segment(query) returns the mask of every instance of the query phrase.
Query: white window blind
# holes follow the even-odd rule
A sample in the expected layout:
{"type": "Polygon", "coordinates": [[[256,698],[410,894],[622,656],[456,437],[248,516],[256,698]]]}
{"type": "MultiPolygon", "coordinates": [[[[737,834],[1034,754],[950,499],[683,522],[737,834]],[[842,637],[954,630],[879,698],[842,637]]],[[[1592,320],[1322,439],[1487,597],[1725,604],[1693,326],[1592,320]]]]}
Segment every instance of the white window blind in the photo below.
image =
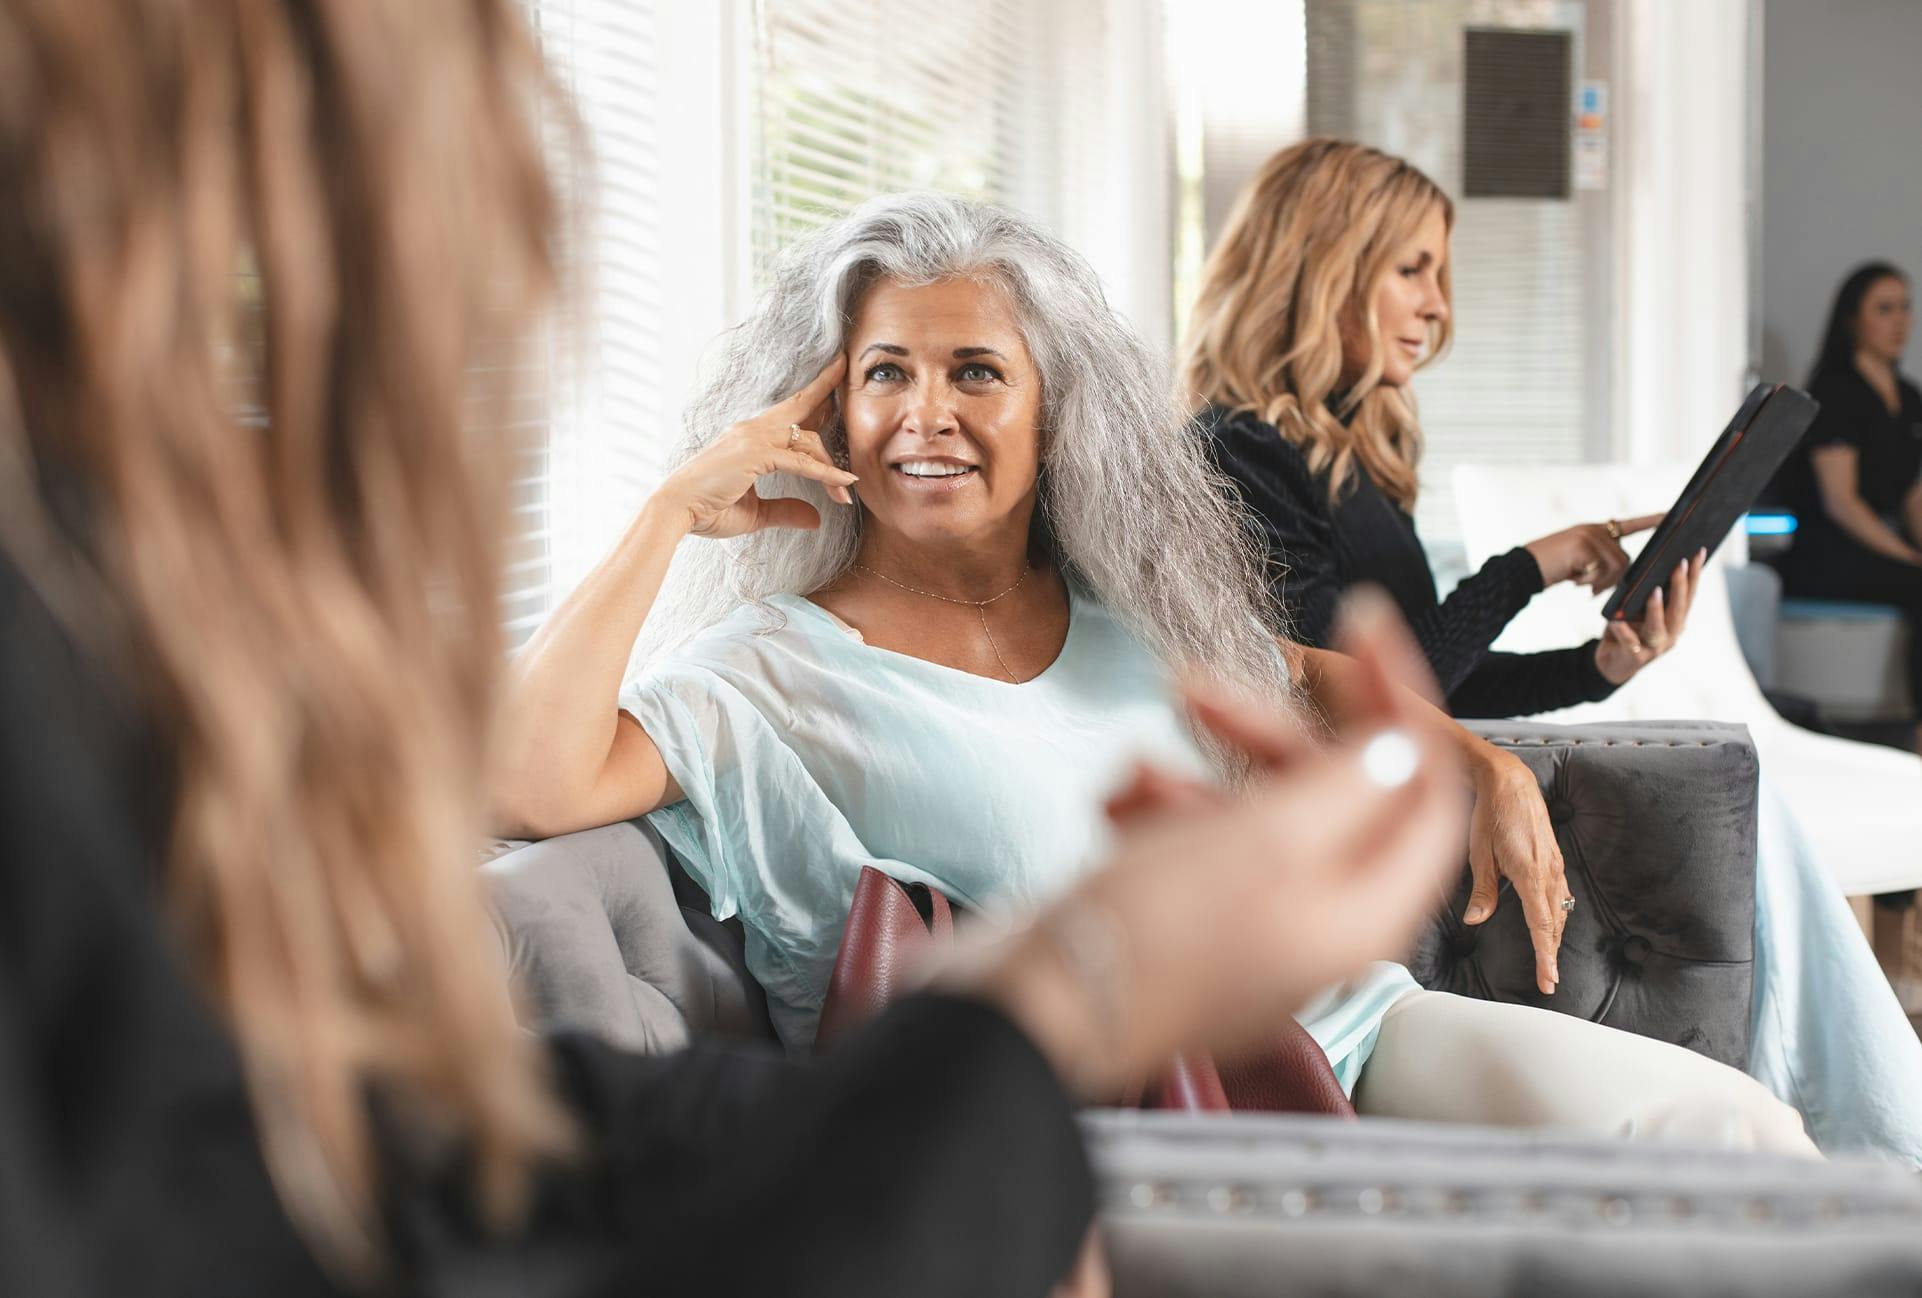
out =
{"type": "Polygon", "coordinates": [[[504,615],[510,644],[521,644],[615,538],[661,473],[669,439],[662,425],[662,183],[659,162],[661,51],[659,0],[524,0],[530,21],[555,79],[572,101],[582,129],[578,139],[558,122],[548,133],[549,165],[572,215],[561,250],[568,280],[581,292],[549,331],[542,382],[525,417],[536,421],[517,482],[504,615]]]}
{"type": "Polygon", "coordinates": [[[758,272],[781,249],[879,192],[931,188],[1012,204],[1048,221],[1054,214],[1048,195],[1050,123],[1059,115],[1052,79],[1042,76],[1040,25],[1056,5],[999,0],[758,0],[754,7],[756,157],[752,235],[758,272]]]}
{"type": "Polygon", "coordinates": [[[1609,417],[1610,216],[1606,193],[1575,191],[1566,199],[1463,197],[1464,31],[1471,26],[1572,32],[1576,43],[1576,76],[1581,77],[1588,45],[1605,34],[1576,0],[1307,0],[1308,125],[1311,132],[1355,138],[1412,160],[1456,198],[1457,219],[1452,241],[1455,341],[1450,354],[1414,382],[1426,442],[1417,520],[1440,565],[1460,534],[1451,485],[1454,465],[1574,463],[1607,456],[1609,417]]]}

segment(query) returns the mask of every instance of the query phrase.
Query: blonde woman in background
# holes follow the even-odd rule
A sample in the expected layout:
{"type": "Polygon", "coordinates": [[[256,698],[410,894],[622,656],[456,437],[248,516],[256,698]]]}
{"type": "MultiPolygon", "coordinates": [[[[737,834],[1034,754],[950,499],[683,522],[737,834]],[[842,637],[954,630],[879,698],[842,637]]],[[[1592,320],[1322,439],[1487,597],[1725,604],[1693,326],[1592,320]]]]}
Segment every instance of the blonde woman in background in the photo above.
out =
{"type": "MultiPolygon", "coordinates": [[[[1658,522],[1659,516],[1573,527],[1497,556],[1441,600],[1413,519],[1422,442],[1411,385],[1419,370],[1441,358],[1452,336],[1452,201],[1432,180],[1404,160],[1355,143],[1315,138],[1272,156],[1242,193],[1211,255],[1181,355],[1183,389],[1201,421],[1206,446],[1266,544],[1274,591],[1294,635],[1321,643],[1343,592],[1363,582],[1387,589],[1407,619],[1455,714],[1481,717],[1523,715],[1605,698],[1671,647],[1686,625],[1703,556],[1678,566],[1640,623],[1610,622],[1598,638],[1572,648],[1532,654],[1495,653],[1489,646],[1537,592],[1564,580],[1606,591],[1627,566],[1620,538],[1658,522]]],[[[1922,1166],[1922,1049],[1880,976],[1850,913],[1773,798],[1765,795],[1758,872],[1750,1071],[1802,1111],[1819,1145],[1830,1151],[1866,1150],[1922,1166]]],[[[1494,912],[1501,861],[1475,861],[1477,882],[1463,919],[1478,924],[1494,912]]]]}
{"type": "Polygon", "coordinates": [[[1276,595],[1297,635],[1312,645],[1327,636],[1340,590],[1365,581],[1385,586],[1405,612],[1457,716],[1520,716],[1605,698],[1669,648],[1685,624],[1698,564],[1680,565],[1642,623],[1611,622],[1600,637],[1573,649],[1526,655],[1490,652],[1491,642],[1536,593],[1564,581],[1607,590],[1628,566],[1620,539],[1658,523],[1659,516],[1572,527],[1497,556],[1440,602],[1413,521],[1422,438],[1409,385],[1416,371],[1444,354],[1453,332],[1450,239],[1455,207],[1439,187],[1405,161],[1344,141],[1315,138],[1273,156],[1243,192],[1210,257],[1182,353],[1180,384],[1204,416],[1215,461],[1236,483],[1267,544],[1276,595]]]}

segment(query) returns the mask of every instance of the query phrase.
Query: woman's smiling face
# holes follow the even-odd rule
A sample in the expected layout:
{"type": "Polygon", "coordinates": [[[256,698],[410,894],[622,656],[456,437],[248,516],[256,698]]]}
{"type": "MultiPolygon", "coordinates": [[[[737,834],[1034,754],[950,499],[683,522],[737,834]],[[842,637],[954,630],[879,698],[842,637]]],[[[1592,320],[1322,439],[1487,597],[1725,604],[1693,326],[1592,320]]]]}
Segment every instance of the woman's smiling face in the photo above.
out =
{"type": "Polygon", "coordinates": [[[923,545],[990,540],[1013,528],[1026,534],[1035,506],[1040,458],[1041,383],[1011,304],[999,286],[981,279],[954,279],[913,287],[882,278],[863,297],[848,336],[848,378],[841,405],[851,471],[859,476],[858,499],[876,525],[904,541],[923,545]]]}

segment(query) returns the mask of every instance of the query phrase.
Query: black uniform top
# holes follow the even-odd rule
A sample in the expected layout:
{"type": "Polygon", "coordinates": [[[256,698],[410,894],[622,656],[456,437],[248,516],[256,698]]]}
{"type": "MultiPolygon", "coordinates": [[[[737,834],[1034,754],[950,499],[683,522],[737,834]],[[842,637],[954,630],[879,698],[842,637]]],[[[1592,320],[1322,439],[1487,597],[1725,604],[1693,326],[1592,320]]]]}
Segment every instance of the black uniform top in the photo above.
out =
{"type": "Polygon", "coordinates": [[[1273,426],[1250,413],[1209,408],[1200,419],[1216,466],[1231,480],[1266,545],[1275,596],[1289,618],[1292,637],[1309,646],[1327,647],[1340,594],[1356,583],[1371,582],[1384,586],[1407,619],[1455,715],[1488,718],[1527,715],[1605,698],[1616,688],[1595,668],[1595,641],[1574,648],[1530,654],[1498,653],[1489,647],[1507,624],[1544,586],[1538,564],[1524,547],[1495,557],[1439,601],[1429,562],[1410,515],[1387,496],[1360,466],[1337,504],[1330,505],[1327,474],[1311,472],[1302,452],[1273,426]]]}
{"type": "MultiPolygon", "coordinates": [[[[704,1045],[666,1059],[630,1056],[577,1037],[552,1044],[560,1090],[584,1131],[585,1158],[544,1177],[532,1223],[512,1241],[486,1240],[472,1228],[451,1175],[412,1169],[389,1148],[393,1279],[380,1293],[486,1295],[779,1294],[1044,1294],[1068,1269],[1092,1214],[1092,1182],[1069,1103],[1041,1055],[1003,1016],[970,1001],[921,996],[898,1004],[817,1065],[766,1052],[704,1045]]],[[[233,1041],[194,985],[158,916],[156,883],[169,806],[166,773],[114,681],[70,642],[14,569],[0,559],[0,1085],[0,1294],[30,1298],[106,1295],[305,1298],[338,1294],[283,1215],[262,1159],[233,1041]]]]}
{"type": "Polygon", "coordinates": [[[1813,471],[1811,452],[1828,446],[1849,446],[1858,452],[1857,488],[1865,502],[1881,516],[1897,515],[1906,495],[1922,474],[1922,391],[1898,374],[1899,410],[1893,412],[1853,364],[1827,368],[1810,383],[1810,394],[1822,405],[1815,420],[1782,471],[1780,497],[1799,516],[1794,550],[1829,554],[1863,548],[1827,515],[1813,471]]]}

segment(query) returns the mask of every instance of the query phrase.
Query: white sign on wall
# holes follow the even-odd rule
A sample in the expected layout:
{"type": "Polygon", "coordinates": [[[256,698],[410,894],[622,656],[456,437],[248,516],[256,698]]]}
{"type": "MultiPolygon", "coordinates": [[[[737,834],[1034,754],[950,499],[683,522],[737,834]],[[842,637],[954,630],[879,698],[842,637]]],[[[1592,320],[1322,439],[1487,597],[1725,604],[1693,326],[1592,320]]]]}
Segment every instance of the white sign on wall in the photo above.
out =
{"type": "Polygon", "coordinates": [[[1574,147],[1574,185],[1579,190],[1602,190],[1608,185],[1608,85],[1604,80],[1581,80],[1578,87],[1574,147]]]}

